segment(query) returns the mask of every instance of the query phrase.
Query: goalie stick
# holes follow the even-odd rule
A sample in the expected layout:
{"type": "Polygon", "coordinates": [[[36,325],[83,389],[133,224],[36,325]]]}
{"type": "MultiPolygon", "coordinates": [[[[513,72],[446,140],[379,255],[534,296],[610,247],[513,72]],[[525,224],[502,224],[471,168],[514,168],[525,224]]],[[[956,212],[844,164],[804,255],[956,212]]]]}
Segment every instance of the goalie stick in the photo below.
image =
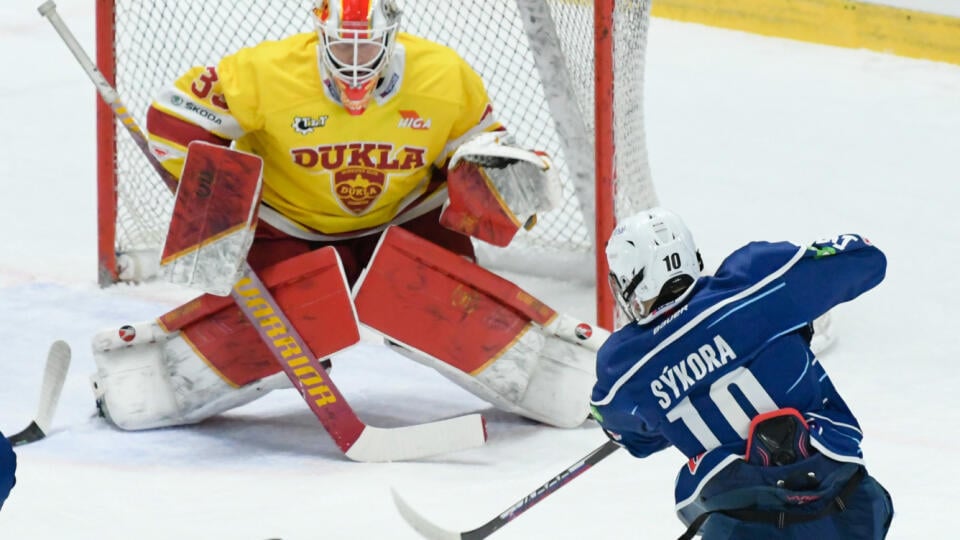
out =
{"type": "Polygon", "coordinates": [[[434,524],[415,511],[393,488],[391,491],[395,505],[405,521],[425,538],[432,540],[480,540],[486,538],[516,518],[542,500],[619,449],[620,445],[612,441],[608,441],[603,444],[516,502],[500,514],[477,528],[462,532],[449,531],[434,524]]]}
{"type": "MultiPolygon", "coordinates": [[[[415,459],[480,446],[486,441],[487,435],[482,415],[474,414],[416,425],[388,428],[370,426],[362,422],[326,373],[319,361],[284,315],[278,304],[249,265],[245,263],[240,282],[249,290],[256,290],[256,298],[262,305],[258,307],[248,301],[250,294],[242,294],[237,285],[230,294],[258,333],[317,418],[339,447],[349,459],[365,462],[377,462],[415,459]],[[262,313],[264,305],[283,321],[290,339],[302,352],[305,365],[293,366],[273,344],[272,340],[257,322],[257,310],[262,313]]],[[[177,179],[164,168],[150,151],[146,137],[126,108],[118,93],[97,68],[56,11],[55,3],[51,0],[38,6],[39,13],[49,21],[95,85],[100,96],[122,123],[157,173],[171,191],[176,191],[177,179]]]]}
{"type": "Polygon", "coordinates": [[[6,438],[14,447],[38,441],[46,437],[51,426],[52,418],[57,406],[69,367],[71,359],[71,352],[67,343],[58,339],[51,344],[46,361],[37,413],[32,422],[23,430],[6,438]]]}

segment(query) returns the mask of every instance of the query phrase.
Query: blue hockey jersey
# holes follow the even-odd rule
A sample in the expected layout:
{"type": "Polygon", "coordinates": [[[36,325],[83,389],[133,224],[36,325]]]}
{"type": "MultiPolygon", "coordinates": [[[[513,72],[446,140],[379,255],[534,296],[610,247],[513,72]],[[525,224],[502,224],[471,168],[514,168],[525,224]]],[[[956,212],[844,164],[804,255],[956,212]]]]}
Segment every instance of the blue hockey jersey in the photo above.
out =
{"type": "Polygon", "coordinates": [[[763,242],[750,243],[731,254],[713,276],[699,278],[686,302],[645,324],[630,324],[614,333],[598,351],[597,381],[591,398],[595,416],[635,457],[644,457],[673,445],[690,460],[678,474],[675,494],[678,512],[697,496],[706,481],[727,464],[744,456],[750,420],[756,415],[790,406],[801,412],[810,426],[812,446],[834,460],[862,463],[860,426],[811,350],[803,331],[808,324],[837,304],[846,302],[877,285],[884,277],[886,265],[884,254],[859,235],[846,234],[808,246],[763,242]]]}
{"type": "Polygon", "coordinates": [[[3,504],[16,482],[15,474],[17,463],[16,456],[9,441],[0,432],[0,508],[2,508],[3,504]]]}

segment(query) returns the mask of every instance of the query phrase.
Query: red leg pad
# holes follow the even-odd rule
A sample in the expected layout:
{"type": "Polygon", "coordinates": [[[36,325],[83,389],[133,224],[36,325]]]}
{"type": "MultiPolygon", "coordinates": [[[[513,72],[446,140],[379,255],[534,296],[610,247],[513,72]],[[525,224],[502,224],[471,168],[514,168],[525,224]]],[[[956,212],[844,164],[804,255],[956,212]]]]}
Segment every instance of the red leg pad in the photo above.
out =
{"type": "Polygon", "coordinates": [[[354,300],[359,318],[365,324],[396,341],[448,363],[467,373],[474,374],[493,362],[534,322],[541,325],[547,324],[557,315],[555,311],[512,283],[470,262],[403,229],[391,227],[384,234],[355,294],[354,300]]]}
{"type": "MultiPolygon", "coordinates": [[[[323,359],[358,342],[360,338],[356,315],[337,252],[331,247],[326,247],[271,266],[258,274],[274,296],[278,304],[317,357],[323,359]]],[[[200,297],[161,316],[158,323],[168,331],[180,330],[182,335],[209,365],[231,383],[240,386],[278,372],[280,368],[254,328],[231,299],[207,294],[200,297]]]]}

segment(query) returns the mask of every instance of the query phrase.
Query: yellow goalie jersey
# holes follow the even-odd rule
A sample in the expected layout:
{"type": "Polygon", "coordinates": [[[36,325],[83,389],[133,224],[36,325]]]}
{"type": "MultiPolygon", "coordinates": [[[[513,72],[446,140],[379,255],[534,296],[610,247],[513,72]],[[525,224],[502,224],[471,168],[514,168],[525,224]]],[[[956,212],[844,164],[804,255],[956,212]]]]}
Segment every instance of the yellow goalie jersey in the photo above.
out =
{"type": "Polygon", "coordinates": [[[483,82],[474,70],[451,49],[402,32],[369,108],[360,116],[351,116],[340,103],[335,84],[322,74],[318,53],[319,36],[311,32],[247,48],[222,59],[216,67],[194,67],[161,93],[151,105],[147,122],[151,149],[169,171],[180,177],[188,143],[196,139],[228,146],[233,140],[237,149],[255,153],[264,159],[263,207],[260,218],[291,235],[309,239],[323,239],[357,235],[375,231],[392,222],[403,222],[440,206],[446,198],[444,175],[438,173],[459,145],[482,131],[503,129],[495,119],[483,82]]]}

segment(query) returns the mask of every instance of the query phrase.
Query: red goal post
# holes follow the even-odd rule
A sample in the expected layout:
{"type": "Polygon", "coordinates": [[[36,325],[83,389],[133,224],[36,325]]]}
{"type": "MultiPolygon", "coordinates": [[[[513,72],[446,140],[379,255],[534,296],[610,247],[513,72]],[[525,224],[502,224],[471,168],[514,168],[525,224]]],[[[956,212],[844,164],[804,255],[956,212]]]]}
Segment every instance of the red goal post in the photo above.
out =
{"type": "MultiPolygon", "coordinates": [[[[597,323],[609,329],[613,326],[613,304],[606,282],[603,246],[617,218],[657,203],[647,160],[643,113],[643,75],[650,0],[398,0],[402,10],[401,30],[427,37],[455,49],[483,76],[498,116],[522,145],[546,150],[553,158],[563,180],[564,204],[540,218],[538,226],[528,232],[521,231],[508,249],[477,244],[481,264],[495,269],[597,283],[597,323]]],[[[210,64],[241,47],[313,29],[310,13],[311,0],[253,0],[241,4],[232,0],[97,0],[96,40],[98,69],[113,83],[132,114],[142,126],[151,97],[192,65],[210,64]]],[[[97,102],[99,273],[101,286],[118,281],[117,259],[138,262],[131,279],[145,279],[161,245],[173,199],[138,149],[116,123],[110,108],[97,102]]]]}

